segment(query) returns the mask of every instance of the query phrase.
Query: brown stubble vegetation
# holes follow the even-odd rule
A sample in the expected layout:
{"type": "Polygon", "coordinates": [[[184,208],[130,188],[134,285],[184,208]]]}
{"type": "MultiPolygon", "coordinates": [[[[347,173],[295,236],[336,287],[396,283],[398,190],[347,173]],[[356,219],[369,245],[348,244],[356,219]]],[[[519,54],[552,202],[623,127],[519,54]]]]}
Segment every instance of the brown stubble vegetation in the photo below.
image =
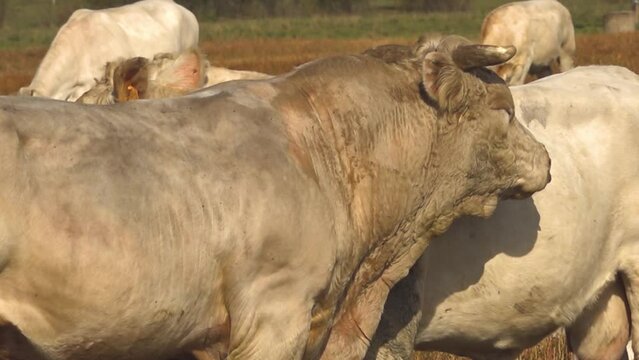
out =
{"type": "Polygon", "coordinates": [[[40,61],[46,52],[46,49],[38,48],[33,49],[15,50],[6,50],[0,51],[0,94],[4,95],[13,94],[21,87],[27,85],[35,73],[40,61]]]}
{"type": "Polygon", "coordinates": [[[358,53],[366,49],[380,45],[392,43],[401,44],[409,44],[410,40],[387,38],[380,38],[376,39],[269,39],[231,40],[204,42],[201,46],[202,51],[206,54],[213,65],[235,69],[252,70],[272,74],[279,74],[287,72],[299,65],[315,59],[338,54],[358,53]]]}
{"type": "MultiPolygon", "coordinates": [[[[389,43],[410,44],[415,39],[381,38],[373,39],[270,39],[220,40],[204,42],[201,47],[213,65],[237,69],[253,70],[273,74],[279,74],[289,71],[296,66],[317,58],[339,54],[357,53],[371,47],[389,43]]],[[[581,35],[577,37],[577,49],[576,64],[581,65],[600,64],[619,65],[627,67],[635,72],[639,72],[639,32],[620,34],[601,34],[581,35]]],[[[0,50],[0,94],[13,94],[22,86],[28,85],[40,61],[46,51],[43,47],[21,50],[0,50]]]]}
{"type": "Polygon", "coordinates": [[[576,63],[579,65],[617,65],[626,67],[639,74],[639,32],[631,33],[609,34],[594,34],[581,36],[577,36],[576,40],[577,50],[576,63]]]}

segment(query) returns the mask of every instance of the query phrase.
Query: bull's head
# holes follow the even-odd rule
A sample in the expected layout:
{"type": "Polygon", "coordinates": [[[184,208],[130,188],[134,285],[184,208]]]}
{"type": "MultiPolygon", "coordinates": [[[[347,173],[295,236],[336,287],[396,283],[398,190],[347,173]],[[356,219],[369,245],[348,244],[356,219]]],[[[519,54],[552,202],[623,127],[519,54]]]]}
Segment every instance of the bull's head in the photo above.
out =
{"type": "Polygon", "coordinates": [[[462,189],[471,189],[470,197],[462,206],[462,212],[488,216],[495,208],[497,197],[522,197],[543,189],[550,180],[550,159],[543,145],[537,142],[516,118],[512,96],[506,84],[494,73],[484,67],[504,63],[514,56],[516,49],[512,47],[505,47],[471,44],[464,38],[453,36],[443,39],[438,45],[423,52],[423,84],[428,97],[435,102],[442,120],[440,124],[441,144],[440,159],[466,173],[462,189]],[[498,193],[493,189],[507,189],[498,193]],[[490,194],[487,202],[485,194],[490,194]]]}

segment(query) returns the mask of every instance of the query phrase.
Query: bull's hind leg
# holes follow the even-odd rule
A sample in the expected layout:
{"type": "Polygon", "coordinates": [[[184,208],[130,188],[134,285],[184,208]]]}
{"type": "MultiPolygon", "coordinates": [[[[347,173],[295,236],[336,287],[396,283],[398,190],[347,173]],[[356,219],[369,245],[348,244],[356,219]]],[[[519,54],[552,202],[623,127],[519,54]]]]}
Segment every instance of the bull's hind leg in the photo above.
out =
{"type": "Polygon", "coordinates": [[[626,298],[621,280],[617,279],[605,287],[596,301],[585,309],[576,321],[566,329],[567,337],[571,347],[577,358],[581,360],[620,360],[625,354],[627,345],[630,336],[629,315],[626,298]]]}

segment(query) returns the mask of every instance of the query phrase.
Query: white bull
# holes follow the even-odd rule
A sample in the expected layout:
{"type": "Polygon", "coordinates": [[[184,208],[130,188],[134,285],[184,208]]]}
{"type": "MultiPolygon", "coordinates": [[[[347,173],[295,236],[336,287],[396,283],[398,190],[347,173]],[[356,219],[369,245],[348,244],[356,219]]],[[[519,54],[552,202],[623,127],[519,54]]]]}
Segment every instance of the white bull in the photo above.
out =
{"type": "Polygon", "coordinates": [[[0,97],[0,325],[13,325],[28,339],[22,359],[126,360],[165,359],[182,351],[200,350],[209,355],[228,354],[228,360],[346,359],[363,357],[380,318],[389,287],[405,276],[433,235],[443,232],[456,217],[466,214],[489,215],[500,197],[525,196],[542,189],[549,180],[549,158],[544,148],[512,116],[514,104],[508,87],[484,66],[508,60],[514,49],[473,45],[453,36],[432,47],[385,46],[361,54],[323,59],[299,67],[291,73],[265,80],[227,82],[183,97],[96,107],[47,99],[0,97]]]}
{"type": "Polygon", "coordinates": [[[549,74],[551,66],[558,61],[561,72],[571,69],[574,65],[573,58],[575,51],[575,41],[574,28],[569,10],[556,0],[532,0],[509,3],[501,6],[494,10],[485,17],[481,30],[481,43],[486,44],[514,44],[519,52],[507,63],[496,67],[495,71],[511,85],[523,84],[528,74],[533,73],[543,76],[549,74]]]}
{"type": "Polygon", "coordinates": [[[487,220],[465,218],[455,222],[447,233],[433,241],[413,271],[413,278],[393,290],[387,303],[382,323],[370,356],[380,359],[406,358],[411,351],[413,340],[417,349],[445,351],[480,359],[514,359],[522,350],[535,344],[558,328],[565,327],[573,350],[581,360],[619,359],[623,355],[631,327],[635,353],[639,350],[639,158],[639,101],[639,76],[624,68],[609,66],[580,68],[526,85],[511,88],[519,117],[536,137],[546,145],[552,160],[552,181],[545,190],[522,202],[506,201],[499,205],[493,217],[487,220]]]}
{"type": "Polygon", "coordinates": [[[66,23],[61,27],[36,72],[30,85],[19,90],[19,94],[24,95],[45,97],[70,101],[74,101],[95,85],[95,80],[102,76],[105,63],[122,58],[143,57],[152,58],[155,54],[185,51],[198,45],[199,28],[195,16],[188,10],[170,0],[143,0],[136,3],[119,7],[99,10],[80,9],[74,12],[66,23]]]}

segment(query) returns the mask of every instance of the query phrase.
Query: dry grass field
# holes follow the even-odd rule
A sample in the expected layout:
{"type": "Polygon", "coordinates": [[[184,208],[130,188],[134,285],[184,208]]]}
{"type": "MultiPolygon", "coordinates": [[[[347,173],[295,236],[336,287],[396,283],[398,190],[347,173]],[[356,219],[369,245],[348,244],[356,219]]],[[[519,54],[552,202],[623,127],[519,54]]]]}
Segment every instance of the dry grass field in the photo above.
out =
{"type": "MultiPolygon", "coordinates": [[[[295,66],[316,58],[338,54],[360,52],[367,48],[388,43],[410,44],[414,39],[398,38],[377,38],[373,39],[251,39],[220,40],[204,42],[201,47],[214,65],[237,69],[246,69],[275,74],[287,72],[295,66]]],[[[627,67],[635,72],[639,72],[639,32],[613,35],[601,34],[582,34],[577,37],[577,57],[576,61],[578,65],[602,64],[613,64],[627,67]]],[[[0,94],[14,94],[20,87],[28,84],[47,48],[29,48],[21,50],[0,50],[0,94]]],[[[570,358],[562,336],[551,336],[535,347],[528,350],[519,358],[523,360],[562,360],[570,358]]],[[[435,353],[422,353],[417,356],[416,360],[447,360],[462,359],[451,355],[435,353]]]]}
{"type": "MultiPolygon", "coordinates": [[[[411,43],[415,39],[395,38],[377,38],[375,39],[274,39],[220,40],[204,42],[201,47],[214,65],[237,69],[247,69],[276,74],[286,72],[295,66],[316,58],[338,54],[359,52],[370,47],[390,43],[411,43]]],[[[585,34],[577,36],[577,65],[602,64],[613,64],[627,67],[639,73],[639,32],[613,35],[603,34],[585,34]]],[[[0,94],[13,94],[22,86],[28,84],[47,48],[29,48],[22,50],[0,50],[0,94]]]]}

